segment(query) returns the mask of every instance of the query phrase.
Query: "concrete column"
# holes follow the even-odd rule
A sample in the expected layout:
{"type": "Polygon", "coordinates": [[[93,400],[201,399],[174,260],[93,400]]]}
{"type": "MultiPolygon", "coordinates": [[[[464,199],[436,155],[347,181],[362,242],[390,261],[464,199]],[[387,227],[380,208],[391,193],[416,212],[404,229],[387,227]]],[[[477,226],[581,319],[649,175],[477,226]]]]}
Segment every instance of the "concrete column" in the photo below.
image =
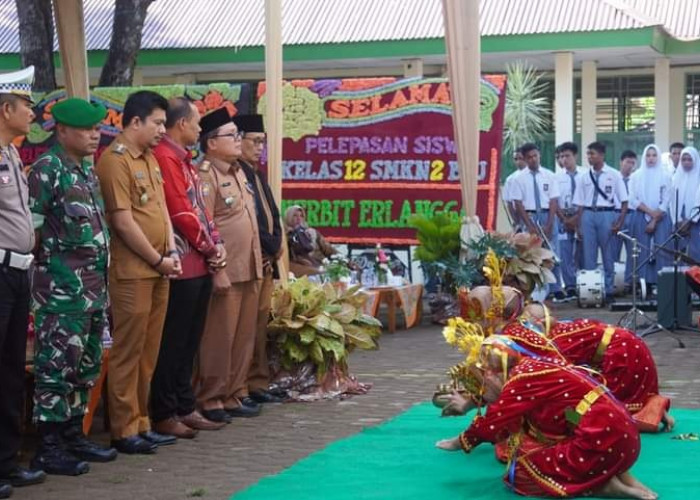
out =
{"type": "Polygon", "coordinates": [[[574,137],[574,101],[573,68],[573,52],[560,52],[555,54],[555,107],[554,111],[555,123],[555,140],[557,145],[566,141],[572,141],[574,137]]]}
{"type": "Polygon", "coordinates": [[[143,70],[140,68],[136,67],[134,70],[132,82],[133,87],[134,86],[142,86],[144,83],[143,70]]]}
{"type": "Polygon", "coordinates": [[[423,60],[420,58],[413,58],[411,59],[406,59],[402,60],[403,64],[403,70],[405,78],[419,77],[419,78],[423,77],[423,60]]]}
{"type": "Polygon", "coordinates": [[[670,73],[670,142],[685,142],[686,102],[686,71],[682,68],[671,68],[670,73]]]}
{"type": "Polygon", "coordinates": [[[666,58],[660,58],[655,61],[654,95],[655,93],[655,142],[662,152],[668,151],[670,143],[671,129],[671,82],[670,59],[666,58]]]}
{"type": "Polygon", "coordinates": [[[582,61],[581,86],[582,90],[581,107],[581,152],[579,158],[580,163],[584,165],[586,161],[585,148],[592,142],[596,141],[597,87],[597,65],[595,61],[582,61]]]}

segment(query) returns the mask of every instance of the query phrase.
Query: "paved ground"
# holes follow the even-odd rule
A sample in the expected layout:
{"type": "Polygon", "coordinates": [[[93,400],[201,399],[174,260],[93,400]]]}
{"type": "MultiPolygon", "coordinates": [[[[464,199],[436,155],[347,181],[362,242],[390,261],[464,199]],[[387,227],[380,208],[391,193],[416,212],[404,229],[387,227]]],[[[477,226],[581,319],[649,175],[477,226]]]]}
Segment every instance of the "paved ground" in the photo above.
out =
{"type": "MultiPolygon", "coordinates": [[[[444,370],[460,358],[443,343],[440,329],[425,322],[422,327],[383,336],[380,350],[375,352],[356,352],[351,359],[351,368],[361,381],[374,383],[374,387],[368,394],[347,400],[267,406],[260,418],[236,421],[221,431],[200,434],[195,440],[160,449],[155,456],[133,457],[122,455],[113,464],[94,464],[91,473],[77,478],[51,477],[42,485],[16,490],[13,498],[23,500],[82,500],[89,499],[114,500],[135,500],[203,498],[222,500],[267,475],[275,473],[330,442],[360,431],[363,427],[375,425],[430,397],[437,383],[444,381],[444,370]]],[[[680,349],[674,339],[662,333],[647,338],[659,366],[662,392],[672,397],[675,406],[700,408],[700,334],[680,334],[686,349],[680,349]]],[[[622,314],[594,309],[579,310],[569,306],[562,306],[557,313],[561,316],[595,317],[615,323],[622,314]]],[[[108,436],[98,432],[97,439],[106,443],[108,436]]]]}

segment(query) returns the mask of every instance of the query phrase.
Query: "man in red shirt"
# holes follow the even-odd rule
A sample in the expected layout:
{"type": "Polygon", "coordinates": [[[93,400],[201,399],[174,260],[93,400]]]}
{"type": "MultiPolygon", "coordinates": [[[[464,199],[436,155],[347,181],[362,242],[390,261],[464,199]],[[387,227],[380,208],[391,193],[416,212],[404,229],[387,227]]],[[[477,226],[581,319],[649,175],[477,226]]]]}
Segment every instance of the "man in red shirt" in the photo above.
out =
{"type": "Polygon", "coordinates": [[[203,203],[200,183],[196,168],[191,164],[191,154],[188,148],[197,143],[200,131],[198,109],[184,97],[170,100],[166,118],[166,135],[153,152],[161,168],[167,207],[175,234],[176,246],[182,262],[182,274],[171,281],[168,306],[157,365],[151,384],[151,415],[156,432],[192,439],[199,430],[216,430],[226,425],[208,420],[195,410],[195,399],[191,384],[193,364],[203,330],[212,289],[212,273],[225,265],[226,254],[215,226],[203,203]]]}

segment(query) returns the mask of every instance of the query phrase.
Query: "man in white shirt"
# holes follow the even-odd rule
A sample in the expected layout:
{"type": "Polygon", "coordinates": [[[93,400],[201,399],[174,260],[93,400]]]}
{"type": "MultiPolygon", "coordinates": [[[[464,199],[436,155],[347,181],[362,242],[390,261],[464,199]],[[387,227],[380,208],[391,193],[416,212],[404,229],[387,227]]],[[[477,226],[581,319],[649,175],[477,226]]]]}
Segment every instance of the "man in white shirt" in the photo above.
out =
{"type": "Polygon", "coordinates": [[[605,163],[605,145],[599,142],[592,142],[587,149],[587,156],[591,169],[583,176],[574,196],[574,204],[577,208],[583,242],[583,269],[592,270],[597,268],[598,249],[602,254],[605,279],[606,304],[612,302],[614,279],[614,264],[613,245],[618,231],[622,228],[627,211],[628,195],[620,173],[605,163]],[[620,212],[616,212],[616,206],[619,202],[620,212]]]}
{"type": "Polygon", "coordinates": [[[680,162],[681,153],[685,146],[682,142],[675,142],[670,145],[669,150],[669,154],[668,169],[670,174],[672,175],[676,172],[680,162]]]}
{"type": "Polygon", "coordinates": [[[514,179],[526,169],[526,164],[520,148],[517,148],[513,154],[513,161],[517,169],[507,177],[503,187],[502,198],[505,204],[506,209],[509,213],[512,224],[512,230],[516,232],[522,230],[522,223],[512,198],[512,194],[514,187],[514,179]]]}
{"type": "Polygon", "coordinates": [[[586,174],[587,169],[577,166],[578,146],[572,142],[564,142],[557,147],[555,151],[558,163],[561,168],[555,175],[557,179],[559,188],[559,225],[558,240],[561,262],[561,271],[567,299],[571,300],[576,297],[576,275],[579,268],[582,255],[582,245],[577,233],[577,211],[573,204],[574,193],[581,182],[581,177],[586,174]]]}
{"type": "MultiPolygon", "coordinates": [[[[557,213],[558,209],[559,189],[558,183],[554,173],[540,165],[540,150],[534,143],[526,143],[520,148],[528,168],[515,178],[513,183],[512,198],[517,208],[518,213],[528,232],[539,235],[538,225],[551,244],[551,249],[558,257],[558,239],[554,237],[558,234],[557,213]]],[[[565,301],[565,296],[562,290],[559,265],[553,271],[558,282],[550,284],[550,294],[556,302],[565,301]]]]}
{"type": "MultiPolygon", "coordinates": [[[[619,166],[622,178],[628,197],[628,208],[626,216],[622,226],[621,231],[626,232],[629,236],[633,237],[632,230],[632,220],[635,210],[630,195],[630,182],[631,176],[637,165],[637,154],[631,150],[626,150],[621,154],[619,166]]],[[[622,262],[621,254],[623,243],[625,248],[625,288],[631,288],[632,258],[632,243],[628,240],[617,236],[613,241],[613,256],[615,261],[622,262]]],[[[621,206],[616,206],[617,211],[621,214],[621,206]]]]}

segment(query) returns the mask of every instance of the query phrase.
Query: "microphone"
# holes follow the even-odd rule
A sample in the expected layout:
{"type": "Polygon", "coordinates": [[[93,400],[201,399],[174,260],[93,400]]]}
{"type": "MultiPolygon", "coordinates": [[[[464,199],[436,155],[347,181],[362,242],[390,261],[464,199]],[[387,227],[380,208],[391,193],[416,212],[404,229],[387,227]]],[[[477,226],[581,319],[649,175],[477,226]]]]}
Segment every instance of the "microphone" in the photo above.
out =
{"type": "Polygon", "coordinates": [[[619,231],[616,233],[618,237],[620,237],[626,240],[631,242],[637,240],[628,234],[627,235],[627,230],[622,230],[624,231],[619,231]]]}

